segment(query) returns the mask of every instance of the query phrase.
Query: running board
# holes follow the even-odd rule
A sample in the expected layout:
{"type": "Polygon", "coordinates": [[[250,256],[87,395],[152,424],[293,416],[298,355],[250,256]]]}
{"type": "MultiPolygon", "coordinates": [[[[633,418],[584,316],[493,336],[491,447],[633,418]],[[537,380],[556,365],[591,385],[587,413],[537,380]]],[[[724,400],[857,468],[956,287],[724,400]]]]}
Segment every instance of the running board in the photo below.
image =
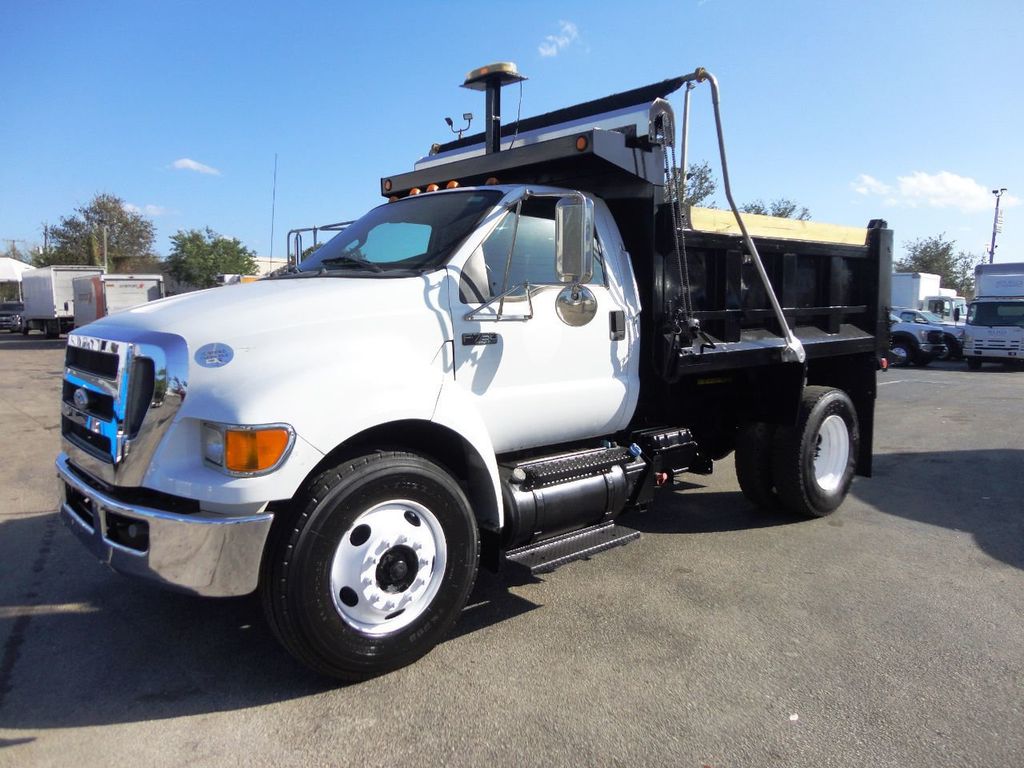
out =
{"type": "Polygon", "coordinates": [[[605,550],[624,545],[640,537],[641,532],[618,525],[613,522],[607,522],[508,551],[505,555],[505,559],[529,568],[532,574],[548,573],[563,565],[576,560],[587,558],[605,550]]]}

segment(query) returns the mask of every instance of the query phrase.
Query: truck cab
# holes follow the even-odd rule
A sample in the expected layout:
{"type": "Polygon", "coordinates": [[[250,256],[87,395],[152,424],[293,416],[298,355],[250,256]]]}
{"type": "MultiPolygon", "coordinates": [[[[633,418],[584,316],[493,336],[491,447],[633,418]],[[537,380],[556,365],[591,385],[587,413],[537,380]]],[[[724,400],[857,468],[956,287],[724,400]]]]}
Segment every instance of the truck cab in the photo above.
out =
{"type": "Polygon", "coordinates": [[[968,308],[965,331],[965,354],[969,370],[979,370],[987,362],[1019,365],[1024,357],[1024,263],[979,264],[975,271],[976,296],[968,308]]]}

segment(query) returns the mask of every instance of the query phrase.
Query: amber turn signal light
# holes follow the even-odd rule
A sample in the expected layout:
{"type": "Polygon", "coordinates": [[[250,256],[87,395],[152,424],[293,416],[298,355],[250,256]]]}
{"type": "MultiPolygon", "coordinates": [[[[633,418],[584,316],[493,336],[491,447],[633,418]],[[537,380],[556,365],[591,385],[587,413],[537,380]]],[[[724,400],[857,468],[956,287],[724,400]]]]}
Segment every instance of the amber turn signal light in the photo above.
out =
{"type": "Polygon", "coordinates": [[[265,471],[275,466],[281,459],[288,448],[290,441],[290,434],[287,429],[275,427],[255,430],[237,430],[229,429],[225,431],[224,462],[225,469],[234,472],[248,473],[265,471]]]}

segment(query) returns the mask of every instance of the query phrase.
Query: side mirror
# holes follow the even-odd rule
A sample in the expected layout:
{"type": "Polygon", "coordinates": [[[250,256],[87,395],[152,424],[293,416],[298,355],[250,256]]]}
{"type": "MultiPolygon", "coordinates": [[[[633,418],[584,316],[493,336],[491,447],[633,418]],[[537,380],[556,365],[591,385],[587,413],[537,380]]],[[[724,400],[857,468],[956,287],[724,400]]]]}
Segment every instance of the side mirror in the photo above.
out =
{"type": "Polygon", "coordinates": [[[953,319],[954,323],[959,322],[961,314],[959,307],[955,307],[953,311],[953,319]]]}
{"type": "Polygon", "coordinates": [[[556,273],[560,282],[567,283],[587,283],[593,275],[594,206],[593,201],[578,193],[576,195],[560,198],[555,208],[555,224],[556,273]]]}

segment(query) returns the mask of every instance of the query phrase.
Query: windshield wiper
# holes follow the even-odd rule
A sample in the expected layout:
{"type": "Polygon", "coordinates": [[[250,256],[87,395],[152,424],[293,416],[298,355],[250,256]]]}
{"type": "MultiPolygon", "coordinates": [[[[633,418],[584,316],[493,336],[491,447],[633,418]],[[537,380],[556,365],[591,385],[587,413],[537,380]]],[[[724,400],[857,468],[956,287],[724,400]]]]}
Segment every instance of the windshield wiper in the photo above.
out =
{"type": "Polygon", "coordinates": [[[340,255],[323,259],[320,263],[322,272],[326,264],[337,264],[352,265],[367,269],[374,272],[381,272],[383,268],[379,265],[362,258],[347,254],[340,255]]]}

